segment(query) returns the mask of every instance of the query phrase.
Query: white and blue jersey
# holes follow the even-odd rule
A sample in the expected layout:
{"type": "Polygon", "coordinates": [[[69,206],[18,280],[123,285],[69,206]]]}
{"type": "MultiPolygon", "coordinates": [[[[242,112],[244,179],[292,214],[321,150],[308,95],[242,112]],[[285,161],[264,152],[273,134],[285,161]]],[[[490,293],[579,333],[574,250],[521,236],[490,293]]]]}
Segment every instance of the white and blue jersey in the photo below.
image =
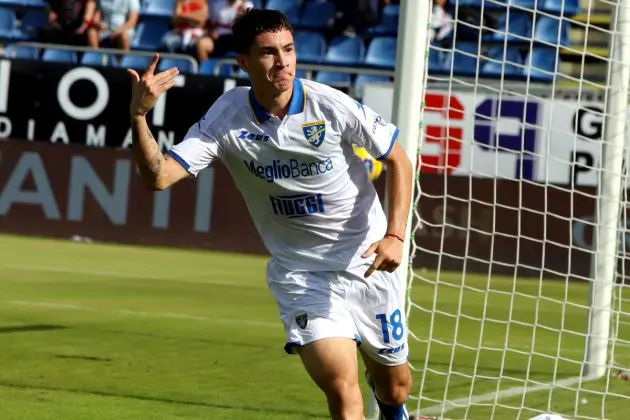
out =
{"type": "Polygon", "coordinates": [[[259,105],[249,87],[237,87],[223,94],[200,120],[190,128],[183,141],[167,152],[195,176],[218,158],[225,164],[242,194],[257,229],[272,258],[288,269],[302,271],[342,270],[366,264],[360,255],[374,242],[383,238],[386,230],[386,218],[374,187],[367,177],[363,162],[354,154],[352,144],[365,147],[372,156],[383,159],[391,152],[399,130],[367,107],[358,103],[343,93],[325,85],[296,78],[288,113],[283,119],[270,115],[259,105]]]}

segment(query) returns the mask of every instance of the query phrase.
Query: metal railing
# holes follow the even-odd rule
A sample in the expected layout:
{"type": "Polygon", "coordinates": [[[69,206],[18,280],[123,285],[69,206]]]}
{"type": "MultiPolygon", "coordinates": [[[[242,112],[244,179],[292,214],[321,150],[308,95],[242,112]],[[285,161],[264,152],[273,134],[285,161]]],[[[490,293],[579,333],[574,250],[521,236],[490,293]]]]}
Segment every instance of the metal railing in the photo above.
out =
{"type": "MultiPolygon", "coordinates": [[[[36,42],[21,41],[13,43],[9,45],[17,47],[21,46],[35,48],[39,50],[45,49],[64,50],[78,52],[91,52],[115,55],[132,56],[130,55],[141,56],[153,56],[156,52],[137,50],[124,50],[113,48],[95,48],[84,46],[74,46],[57,44],[53,44],[36,42]]],[[[160,57],[165,58],[183,60],[190,62],[194,73],[198,73],[199,67],[198,61],[192,56],[184,54],[160,52],[160,57]]]]}

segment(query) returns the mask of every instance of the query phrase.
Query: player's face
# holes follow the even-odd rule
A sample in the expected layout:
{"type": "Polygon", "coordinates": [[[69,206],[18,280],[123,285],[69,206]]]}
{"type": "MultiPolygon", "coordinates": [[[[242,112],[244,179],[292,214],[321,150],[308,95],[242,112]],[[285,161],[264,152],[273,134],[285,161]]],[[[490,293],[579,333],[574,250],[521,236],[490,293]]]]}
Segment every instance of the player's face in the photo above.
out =
{"type": "Polygon", "coordinates": [[[267,32],[259,34],[255,39],[253,44],[248,54],[243,57],[242,65],[247,72],[253,85],[261,86],[266,85],[278,92],[283,92],[289,90],[292,86],[295,75],[296,63],[296,55],[294,45],[293,37],[290,31],[286,30],[275,32],[267,32]]]}

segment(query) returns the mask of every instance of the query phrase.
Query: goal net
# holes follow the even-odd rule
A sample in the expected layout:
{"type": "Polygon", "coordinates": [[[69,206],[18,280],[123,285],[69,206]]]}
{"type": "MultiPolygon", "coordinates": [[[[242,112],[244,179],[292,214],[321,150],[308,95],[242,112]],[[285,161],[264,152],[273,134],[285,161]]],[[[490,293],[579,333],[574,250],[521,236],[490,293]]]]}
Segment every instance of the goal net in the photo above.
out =
{"type": "Polygon", "coordinates": [[[433,1],[422,120],[421,169],[418,175],[408,301],[411,364],[415,383],[409,409],[429,418],[478,419],[529,419],[549,412],[565,418],[624,419],[630,415],[630,364],[630,291],[629,266],[630,232],[626,230],[630,209],[626,200],[628,141],[626,129],[630,54],[630,1],[558,0],[467,0],[433,1]]]}

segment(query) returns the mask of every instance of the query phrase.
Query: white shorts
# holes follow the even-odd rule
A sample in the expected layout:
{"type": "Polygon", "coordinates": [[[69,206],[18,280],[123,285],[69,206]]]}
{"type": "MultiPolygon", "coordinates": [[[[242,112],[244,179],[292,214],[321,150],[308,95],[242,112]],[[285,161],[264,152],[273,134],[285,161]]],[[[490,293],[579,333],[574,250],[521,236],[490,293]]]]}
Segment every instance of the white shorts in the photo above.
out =
{"type": "Polygon", "coordinates": [[[394,274],[376,270],[367,280],[363,276],[370,264],[342,271],[323,271],[315,272],[293,271],[287,269],[272,259],[267,266],[267,277],[269,288],[275,297],[287,335],[286,351],[291,354],[298,347],[320,339],[334,337],[343,337],[356,340],[361,349],[380,364],[392,366],[399,365],[407,361],[408,353],[407,339],[408,335],[404,309],[404,283],[394,274]]]}

